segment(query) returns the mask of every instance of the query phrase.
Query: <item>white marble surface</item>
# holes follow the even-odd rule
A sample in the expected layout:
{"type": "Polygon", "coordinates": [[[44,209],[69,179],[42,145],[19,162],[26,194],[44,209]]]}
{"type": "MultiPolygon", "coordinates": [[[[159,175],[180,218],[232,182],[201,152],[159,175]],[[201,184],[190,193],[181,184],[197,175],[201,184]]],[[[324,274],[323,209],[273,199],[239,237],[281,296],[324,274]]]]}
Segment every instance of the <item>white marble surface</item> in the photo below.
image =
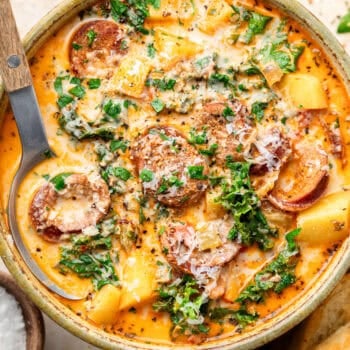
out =
{"type": "MultiPolygon", "coordinates": [[[[12,4],[16,20],[19,26],[20,36],[24,36],[32,27],[35,23],[51,9],[63,0],[10,0],[12,4]]],[[[45,350],[87,350],[98,349],[75,337],[54,323],[52,320],[45,316],[46,337],[45,346],[45,350]]],[[[335,0],[331,2],[328,0],[299,0],[323,20],[328,25],[331,30],[335,32],[340,16],[346,13],[349,6],[349,1],[345,0],[335,0]]],[[[340,40],[350,53],[350,34],[340,36],[340,40]]],[[[6,269],[0,259],[0,270],[6,270],[6,269]]]]}

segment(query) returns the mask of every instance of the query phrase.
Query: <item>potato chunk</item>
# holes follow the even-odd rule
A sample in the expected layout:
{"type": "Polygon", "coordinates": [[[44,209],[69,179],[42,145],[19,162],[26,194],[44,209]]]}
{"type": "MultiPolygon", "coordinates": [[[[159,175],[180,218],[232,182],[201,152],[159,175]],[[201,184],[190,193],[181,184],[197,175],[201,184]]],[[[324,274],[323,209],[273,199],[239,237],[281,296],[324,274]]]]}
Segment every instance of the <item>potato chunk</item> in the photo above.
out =
{"type": "Polygon", "coordinates": [[[309,74],[295,73],[293,74],[286,75],[282,82],[282,88],[295,106],[306,109],[323,109],[328,107],[328,102],[326,94],[320,81],[318,77],[309,74]]]}
{"type": "Polygon", "coordinates": [[[132,97],[136,98],[140,97],[143,91],[146,79],[151,68],[151,64],[146,58],[142,57],[137,57],[134,55],[129,55],[121,61],[120,66],[116,70],[111,80],[111,85],[116,91],[132,97]]]}
{"type": "Polygon", "coordinates": [[[160,29],[156,30],[154,35],[155,43],[154,45],[161,58],[163,64],[170,66],[181,60],[189,58],[194,55],[203,51],[203,47],[200,45],[195,43],[184,37],[174,35],[160,29]]]}
{"type": "Polygon", "coordinates": [[[219,28],[220,28],[223,23],[228,22],[233,13],[232,9],[225,1],[212,0],[208,5],[206,13],[206,18],[199,23],[199,29],[203,32],[208,34],[212,34],[219,28]]]}
{"type": "Polygon", "coordinates": [[[195,10],[192,1],[188,0],[162,0],[159,9],[157,9],[152,6],[149,7],[149,15],[148,20],[164,21],[175,20],[188,20],[194,16],[195,10]]]}
{"type": "Polygon", "coordinates": [[[88,318],[98,324],[113,324],[116,320],[117,315],[119,311],[119,307],[121,298],[121,288],[108,284],[103,287],[95,296],[92,301],[89,309],[87,312],[88,318]]]}
{"type": "Polygon", "coordinates": [[[152,254],[151,254],[138,249],[131,253],[125,263],[123,270],[123,275],[122,280],[123,284],[123,288],[120,306],[120,309],[126,309],[151,300],[155,295],[155,290],[157,289],[156,274],[156,263],[152,254]]]}
{"type": "Polygon", "coordinates": [[[350,192],[338,192],[322,198],[317,204],[299,214],[297,220],[297,226],[302,229],[298,237],[298,239],[315,244],[330,242],[344,239],[349,233],[350,199],[350,192]]]}
{"type": "Polygon", "coordinates": [[[223,207],[216,199],[220,196],[221,192],[220,190],[208,190],[205,195],[205,212],[206,218],[210,220],[213,220],[224,217],[226,211],[223,207]]]}

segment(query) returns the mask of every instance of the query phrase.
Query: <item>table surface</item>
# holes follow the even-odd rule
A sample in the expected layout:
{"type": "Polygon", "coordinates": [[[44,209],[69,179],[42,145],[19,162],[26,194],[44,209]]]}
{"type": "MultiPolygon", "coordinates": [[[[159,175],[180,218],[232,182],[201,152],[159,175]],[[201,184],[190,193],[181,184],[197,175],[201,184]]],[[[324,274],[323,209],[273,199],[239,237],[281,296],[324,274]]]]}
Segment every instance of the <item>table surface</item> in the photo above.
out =
{"type": "MultiPolygon", "coordinates": [[[[31,29],[33,25],[51,9],[63,0],[10,0],[14,11],[15,17],[19,27],[20,34],[22,37],[31,29]]],[[[73,350],[77,349],[84,350],[92,350],[97,348],[90,345],[69,333],[57,325],[48,317],[44,316],[45,322],[46,333],[45,350],[73,350]]],[[[298,0],[302,3],[318,16],[334,33],[339,22],[339,18],[346,13],[349,8],[349,1],[345,0],[335,0],[331,2],[328,0],[298,0]]],[[[350,54],[350,34],[338,36],[338,38],[350,54]]],[[[0,270],[6,270],[6,268],[0,258],[0,270]]]]}

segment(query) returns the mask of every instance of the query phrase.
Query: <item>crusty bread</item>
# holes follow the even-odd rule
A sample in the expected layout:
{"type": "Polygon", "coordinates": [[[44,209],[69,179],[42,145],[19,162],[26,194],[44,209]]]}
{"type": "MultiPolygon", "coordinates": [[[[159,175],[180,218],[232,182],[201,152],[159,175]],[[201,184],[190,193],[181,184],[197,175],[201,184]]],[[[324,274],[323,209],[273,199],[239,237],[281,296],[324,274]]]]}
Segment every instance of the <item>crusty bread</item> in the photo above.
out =
{"type": "Polygon", "coordinates": [[[315,347],[315,350],[343,350],[350,349],[350,323],[346,324],[340,328],[328,338],[323,342],[319,345],[315,347]]]}
{"type": "Polygon", "coordinates": [[[350,349],[350,273],[347,273],[326,300],[304,321],[294,329],[264,348],[270,350],[280,349],[289,350],[313,350],[338,349],[337,346],[341,349],[350,349]],[[338,328],[342,338],[336,336],[338,328]],[[348,344],[342,347],[337,344],[348,344]],[[321,345],[327,339],[323,346],[321,345]],[[332,341],[335,344],[333,348],[332,341]]]}

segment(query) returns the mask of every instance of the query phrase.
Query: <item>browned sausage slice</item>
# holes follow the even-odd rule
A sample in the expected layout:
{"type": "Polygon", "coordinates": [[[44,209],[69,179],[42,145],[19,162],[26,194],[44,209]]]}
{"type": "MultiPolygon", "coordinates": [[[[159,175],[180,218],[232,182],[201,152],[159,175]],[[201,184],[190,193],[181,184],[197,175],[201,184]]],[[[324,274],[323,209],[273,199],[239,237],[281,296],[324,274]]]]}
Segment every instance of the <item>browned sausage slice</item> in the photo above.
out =
{"type": "Polygon", "coordinates": [[[77,75],[81,77],[87,77],[91,76],[98,77],[103,77],[112,69],[117,65],[122,55],[125,55],[127,49],[122,46],[124,36],[123,32],[117,23],[107,20],[94,20],[82,24],[72,36],[70,48],[70,60],[72,71],[77,75]]]}
{"type": "Polygon", "coordinates": [[[234,258],[238,253],[241,247],[238,243],[231,241],[227,239],[228,232],[232,225],[225,224],[224,220],[218,220],[209,225],[208,229],[214,231],[217,235],[212,249],[201,249],[199,235],[190,224],[182,223],[172,223],[162,235],[160,239],[163,249],[166,253],[166,257],[169,263],[174,267],[186,273],[194,275],[197,279],[203,276],[210,277],[211,274],[217,274],[214,279],[218,277],[221,270],[219,268],[234,258]]]}
{"type": "Polygon", "coordinates": [[[34,196],[29,210],[29,214],[34,227],[39,232],[43,232],[43,237],[50,241],[57,241],[62,233],[71,233],[78,232],[87,227],[96,225],[107,213],[110,205],[110,196],[107,184],[98,176],[89,177],[83,174],[72,174],[65,179],[65,185],[64,189],[57,191],[52,183],[46,183],[38,189],[34,196]]]}
{"type": "Polygon", "coordinates": [[[175,128],[169,127],[155,127],[147,130],[145,134],[140,137],[132,147],[132,158],[135,162],[136,167],[142,181],[143,189],[146,194],[156,198],[160,202],[167,206],[176,207],[196,202],[201,198],[208,185],[207,179],[208,169],[205,159],[198,152],[175,128]]]}
{"type": "Polygon", "coordinates": [[[208,127],[209,132],[208,133],[209,143],[212,144],[216,143],[218,146],[215,158],[217,164],[221,166],[225,164],[227,156],[232,156],[234,160],[244,160],[244,153],[250,150],[252,133],[253,129],[252,122],[249,117],[249,112],[247,108],[237,100],[232,102],[228,103],[217,102],[204,105],[201,115],[202,124],[208,127]],[[227,118],[224,117],[225,111],[226,110],[227,118]],[[228,115],[232,112],[233,115],[228,115]]]}
{"type": "Polygon", "coordinates": [[[295,212],[303,210],[311,206],[314,202],[318,200],[326,188],[328,183],[328,173],[329,169],[328,162],[328,156],[325,151],[311,144],[299,145],[295,151],[292,158],[286,164],[281,171],[275,186],[269,196],[269,199],[272,204],[281,209],[287,211],[295,212]]]}

